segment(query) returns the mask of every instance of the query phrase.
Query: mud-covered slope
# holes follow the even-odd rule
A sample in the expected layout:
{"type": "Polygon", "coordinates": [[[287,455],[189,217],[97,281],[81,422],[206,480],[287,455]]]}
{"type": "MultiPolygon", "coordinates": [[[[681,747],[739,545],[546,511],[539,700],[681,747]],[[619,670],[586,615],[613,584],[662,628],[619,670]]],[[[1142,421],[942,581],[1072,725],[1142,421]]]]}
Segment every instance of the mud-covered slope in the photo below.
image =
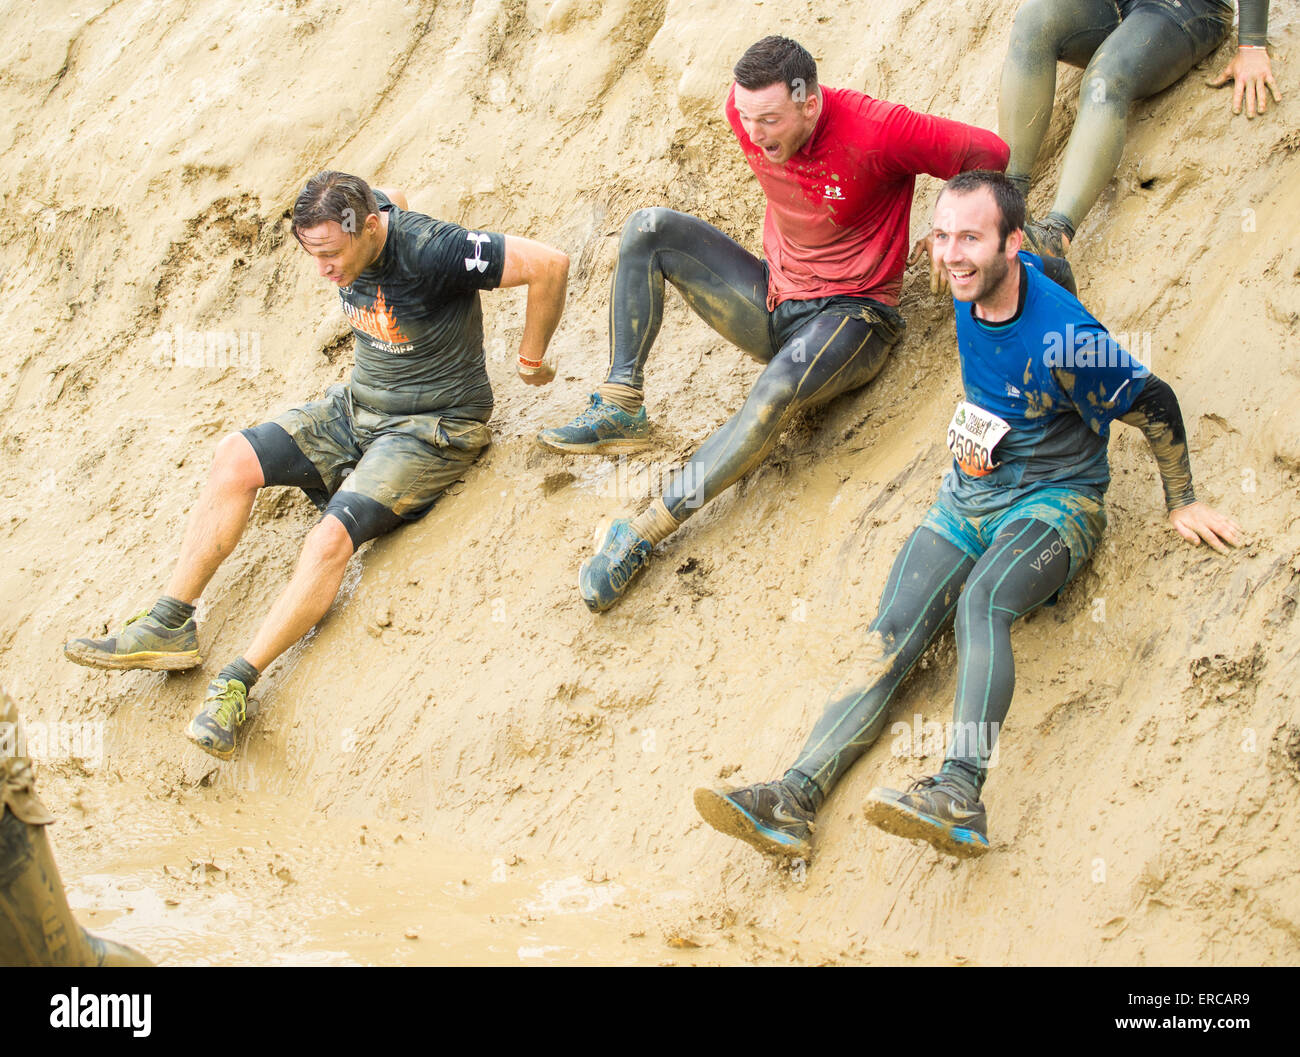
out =
{"type": "MultiPolygon", "coordinates": [[[[990,127],[1014,1],[909,2],[893,14],[865,6],[565,1],[554,3],[172,5],[61,3],[7,11],[0,23],[0,100],[11,119],[0,132],[0,319],[9,338],[0,357],[0,672],[29,719],[107,721],[102,780],[124,790],[144,781],[160,818],[204,798],[234,796],[249,813],[268,795],[332,815],[407,821],[477,860],[569,862],[587,877],[657,876],[689,897],[656,932],[748,958],[842,960],[1295,963],[1300,956],[1300,888],[1291,818],[1300,805],[1300,657],[1294,612],[1300,592],[1298,341],[1300,127],[1290,100],[1257,121],[1229,120],[1226,97],[1202,85],[1230,49],[1134,113],[1120,173],[1080,231],[1074,261],[1085,303],[1177,389],[1188,424],[1199,495],[1245,524],[1251,543],[1227,560],[1187,546],[1165,524],[1157,474],[1138,432],[1116,427],[1108,536],[1085,574],[1015,630],[1018,689],[986,795],[995,854],[961,865],[863,826],[859,807],[868,788],[935,769],[943,746],[888,732],[835,793],[820,822],[815,861],[792,875],[704,826],[690,804],[695,785],[770,778],[788,763],[829,692],[856,677],[879,592],[897,547],[923,515],[947,463],[940,433],[959,391],[950,309],[915,275],[903,293],[909,332],[877,382],[794,425],[766,464],[673,537],[623,604],[596,618],[578,600],[575,574],[601,518],[628,507],[737,407],[759,369],[672,302],[651,366],[648,400],[659,446],[630,462],[560,457],[532,445],[533,433],[578,409],[606,363],[607,290],[619,229],[633,208],[657,203],[696,213],[757,249],[762,199],[717,111],[736,55],[767,31],[797,35],[819,59],[823,80],[990,127]],[[535,392],[512,377],[523,295],[485,296],[497,407],[492,451],[425,520],[365,549],[326,621],[258,684],[263,713],[238,763],[218,766],[180,735],[211,673],[242,649],[289,573],[314,512],[304,498],[278,490],[259,497],[244,543],[215,579],[201,607],[204,668],[182,676],[95,673],[62,660],[64,639],[118,624],[160,593],[216,440],[344,379],[351,361],[337,301],[288,234],[285,214],[304,178],[328,166],[406,189],[413,208],[470,225],[540,238],[566,249],[574,263],[555,384],[535,392]],[[170,350],[215,338],[226,360],[175,364],[170,350]]],[[[955,657],[950,638],[933,649],[896,708],[912,731],[949,720],[955,657]]],[[[1034,205],[1048,203],[1080,75],[1065,71],[1034,205]]],[[[1297,3],[1274,2],[1275,73],[1284,87],[1296,85],[1297,3]]],[[[103,870],[103,841],[61,833],[64,876],[103,870]]],[[[912,228],[923,228],[938,181],[922,178],[912,228]]]]}

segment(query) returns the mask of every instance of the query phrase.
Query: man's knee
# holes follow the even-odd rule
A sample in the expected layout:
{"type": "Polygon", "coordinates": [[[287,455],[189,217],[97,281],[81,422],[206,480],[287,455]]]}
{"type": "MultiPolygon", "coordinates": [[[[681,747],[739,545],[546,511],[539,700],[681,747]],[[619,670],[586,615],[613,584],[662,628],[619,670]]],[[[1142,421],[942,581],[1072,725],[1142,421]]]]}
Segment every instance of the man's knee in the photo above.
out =
{"type": "Polygon", "coordinates": [[[1103,44],[1087,67],[1080,85],[1080,108],[1104,108],[1117,109],[1126,112],[1132,101],[1132,79],[1127,60],[1121,55],[1109,49],[1103,44]]]}
{"type": "Polygon", "coordinates": [[[1024,50],[1047,46],[1054,48],[1057,42],[1053,38],[1056,32],[1055,19],[1061,5],[1053,0],[1025,0],[1014,16],[1008,57],[1012,57],[1024,50]]]}
{"type": "Polygon", "coordinates": [[[223,438],[217,445],[214,454],[211,472],[212,479],[223,487],[245,491],[252,491],[264,486],[264,476],[260,461],[250,442],[242,433],[232,433],[223,438]]]}
{"type": "Polygon", "coordinates": [[[994,607],[993,588],[982,582],[971,583],[967,581],[958,602],[955,620],[955,627],[960,638],[967,630],[977,626],[1000,622],[1010,624],[1010,615],[1003,610],[994,607]]]}
{"type": "Polygon", "coordinates": [[[303,557],[318,565],[330,565],[345,564],[355,551],[352,539],[346,526],[334,514],[328,513],[309,532],[303,547],[303,557]]]}
{"type": "Polygon", "coordinates": [[[637,210],[628,218],[623,231],[620,249],[620,253],[652,248],[662,243],[665,235],[669,233],[676,222],[678,214],[671,210],[661,207],[649,207],[637,210]]]}
{"type": "Polygon", "coordinates": [[[351,543],[353,551],[364,543],[387,533],[404,523],[405,519],[373,498],[358,492],[342,490],[331,499],[325,509],[326,516],[322,524],[329,520],[342,527],[351,543]]]}
{"type": "Polygon", "coordinates": [[[780,423],[797,410],[796,399],[799,379],[807,364],[799,365],[782,356],[772,361],[756,381],[747,400],[747,412],[759,422],[768,426],[780,423]]]}

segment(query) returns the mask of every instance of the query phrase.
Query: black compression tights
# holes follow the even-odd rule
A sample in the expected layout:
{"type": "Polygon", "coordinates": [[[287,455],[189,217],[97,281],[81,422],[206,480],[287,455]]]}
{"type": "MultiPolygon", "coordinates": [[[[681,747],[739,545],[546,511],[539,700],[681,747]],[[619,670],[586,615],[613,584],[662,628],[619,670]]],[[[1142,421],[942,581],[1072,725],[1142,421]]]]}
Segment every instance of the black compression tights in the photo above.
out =
{"type": "Polygon", "coordinates": [[[692,216],[658,207],[634,212],[623,233],[611,297],[611,364],[608,381],[643,390],[645,363],[661,325],[666,281],[671,283],[709,327],[765,365],[741,409],[708,438],[681,471],[669,476],[662,501],[676,520],[684,520],[758,464],[796,413],[870,382],[884,364],[890,346],[878,327],[849,306],[808,302],[785,302],[772,314],[767,309],[767,278],[763,263],[716,228],[692,216]]]}
{"type": "Polygon", "coordinates": [[[1007,173],[1027,191],[1030,174],[1051,120],[1057,61],[1086,68],[1080,87],[1080,106],[1065,155],[1052,215],[1066,222],[1071,232],[1081,223],[1115,172],[1125,143],[1127,113],[1131,104],[1169,87],[1218,46],[1231,28],[1231,8],[1216,0],[1130,0],[1120,5],[1113,0],[1027,0],[1016,13],[1002,75],[999,105],[999,132],[1011,149],[1007,173]]]}
{"type": "Polygon", "coordinates": [[[954,716],[954,737],[944,769],[958,767],[978,791],[986,772],[987,760],[1010,705],[1014,686],[1014,664],[1009,637],[1013,621],[1051,598],[1068,578],[1069,556],[1057,531],[1043,521],[1022,518],[1003,527],[978,563],[938,534],[922,526],[911,535],[893,566],[883,592],[879,612],[870,629],[881,650],[872,663],[869,683],[829,703],[787,777],[809,779],[823,798],[884,729],[893,695],[927,646],[956,613],[958,678],[954,716]]]}

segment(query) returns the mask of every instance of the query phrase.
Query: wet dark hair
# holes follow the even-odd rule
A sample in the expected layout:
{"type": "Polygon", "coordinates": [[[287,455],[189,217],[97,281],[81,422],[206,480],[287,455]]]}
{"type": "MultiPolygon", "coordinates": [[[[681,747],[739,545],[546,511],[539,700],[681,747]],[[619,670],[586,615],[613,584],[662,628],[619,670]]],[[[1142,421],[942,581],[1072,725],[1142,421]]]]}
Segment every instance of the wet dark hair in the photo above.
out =
{"type": "Polygon", "coordinates": [[[939,195],[947,192],[967,194],[986,187],[990,190],[999,211],[999,250],[1004,250],[1007,237],[1013,232],[1023,228],[1026,217],[1026,204],[1024,196],[1012,180],[1003,173],[990,170],[970,170],[958,174],[945,183],[939,195]]]}
{"type": "Polygon", "coordinates": [[[340,172],[327,170],[318,173],[309,180],[296,199],[292,215],[292,232],[301,244],[301,231],[329,222],[337,222],[350,236],[357,233],[369,215],[378,213],[378,206],[372,190],[366,181],[359,177],[340,172]]]}
{"type": "Polygon", "coordinates": [[[796,102],[802,102],[806,97],[817,93],[817,69],[815,61],[807,50],[793,40],[782,36],[768,36],[749,47],[732,69],[736,83],[747,90],[757,90],[783,82],[796,102]]]}

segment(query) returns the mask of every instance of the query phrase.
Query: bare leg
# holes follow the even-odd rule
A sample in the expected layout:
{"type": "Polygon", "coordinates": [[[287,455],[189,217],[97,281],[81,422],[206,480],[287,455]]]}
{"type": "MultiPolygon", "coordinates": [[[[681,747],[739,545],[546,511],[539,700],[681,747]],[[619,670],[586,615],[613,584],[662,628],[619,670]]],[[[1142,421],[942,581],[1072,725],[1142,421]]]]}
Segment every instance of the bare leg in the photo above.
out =
{"type": "Polygon", "coordinates": [[[199,499],[190,514],[176,567],[165,593],[188,604],[195,603],[223,560],[232,553],[244,531],[258,490],[265,483],[260,463],[250,443],[241,433],[226,436],[217,446],[209,478],[199,499]]]}
{"type": "Polygon", "coordinates": [[[249,648],[243,654],[244,659],[260,672],[310,630],[325,614],[337,593],[348,561],[354,552],[352,540],[343,524],[331,514],[327,514],[312,530],[307,537],[293,578],[277,598],[249,648]]]}

